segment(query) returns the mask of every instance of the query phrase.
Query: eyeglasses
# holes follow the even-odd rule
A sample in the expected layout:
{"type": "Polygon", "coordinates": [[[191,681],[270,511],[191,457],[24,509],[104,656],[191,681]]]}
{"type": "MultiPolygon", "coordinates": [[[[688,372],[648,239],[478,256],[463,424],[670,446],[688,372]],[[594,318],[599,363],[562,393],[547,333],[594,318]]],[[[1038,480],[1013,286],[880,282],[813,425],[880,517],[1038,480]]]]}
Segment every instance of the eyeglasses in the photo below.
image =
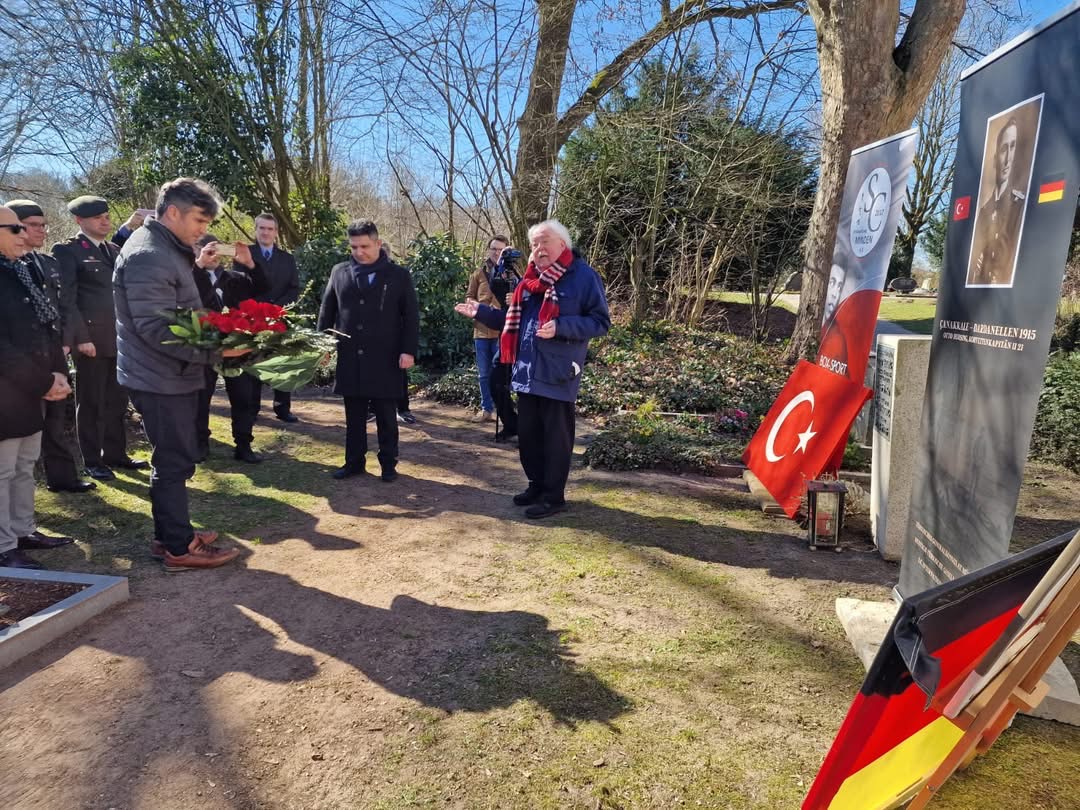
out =
{"type": "Polygon", "coordinates": [[[17,234],[25,232],[27,229],[25,225],[19,224],[0,224],[0,228],[7,229],[13,234],[17,234]]]}

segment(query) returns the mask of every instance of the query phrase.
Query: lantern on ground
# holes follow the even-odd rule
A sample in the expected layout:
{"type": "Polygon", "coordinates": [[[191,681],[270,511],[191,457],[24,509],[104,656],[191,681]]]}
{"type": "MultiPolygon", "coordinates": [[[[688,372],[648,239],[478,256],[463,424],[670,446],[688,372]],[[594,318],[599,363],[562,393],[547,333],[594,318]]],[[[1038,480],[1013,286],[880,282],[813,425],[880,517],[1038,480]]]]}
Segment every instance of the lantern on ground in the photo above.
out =
{"type": "Polygon", "coordinates": [[[841,552],[840,537],[843,527],[844,507],[846,488],[844,483],[834,480],[824,481],[815,480],[807,482],[808,526],[808,545],[810,549],[830,548],[841,552]]]}

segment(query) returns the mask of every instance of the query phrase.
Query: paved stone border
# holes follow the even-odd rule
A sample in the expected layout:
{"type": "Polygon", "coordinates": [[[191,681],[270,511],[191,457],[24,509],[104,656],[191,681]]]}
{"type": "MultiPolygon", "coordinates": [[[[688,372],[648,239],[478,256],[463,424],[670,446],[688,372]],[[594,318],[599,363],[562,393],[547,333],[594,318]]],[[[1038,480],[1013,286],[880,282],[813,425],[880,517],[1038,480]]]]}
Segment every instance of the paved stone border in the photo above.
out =
{"type": "Polygon", "coordinates": [[[44,570],[40,571],[0,568],[0,578],[38,582],[81,584],[89,586],[81,591],[22,620],[15,625],[0,631],[0,669],[39,649],[116,604],[126,601],[130,597],[127,577],[120,577],[44,570]]]}

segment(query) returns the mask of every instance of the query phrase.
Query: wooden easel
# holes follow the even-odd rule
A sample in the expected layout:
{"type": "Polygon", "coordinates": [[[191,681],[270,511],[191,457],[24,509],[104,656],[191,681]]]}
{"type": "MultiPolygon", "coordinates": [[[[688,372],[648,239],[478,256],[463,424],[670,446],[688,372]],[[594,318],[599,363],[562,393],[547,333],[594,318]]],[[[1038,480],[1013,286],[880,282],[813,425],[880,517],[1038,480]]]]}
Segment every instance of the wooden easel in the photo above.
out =
{"type": "MultiPolygon", "coordinates": [[[[987,751],[1020,710],[1028,711],[1036,707],[1050,690],[1042,679],[1049,667],[1080,627],[1080,569],[1068,580],[1046,610],[1044,625],[1029,645],[986,686],[952,722],[965,732],[955,747],[916,794],[908,806],[908,810],[922,810],[955,771],[965,767],[978,755],[987,751]]],[[[941,710],[953,695],[947,690],[934,698],[933,705],[941,710]]]]}

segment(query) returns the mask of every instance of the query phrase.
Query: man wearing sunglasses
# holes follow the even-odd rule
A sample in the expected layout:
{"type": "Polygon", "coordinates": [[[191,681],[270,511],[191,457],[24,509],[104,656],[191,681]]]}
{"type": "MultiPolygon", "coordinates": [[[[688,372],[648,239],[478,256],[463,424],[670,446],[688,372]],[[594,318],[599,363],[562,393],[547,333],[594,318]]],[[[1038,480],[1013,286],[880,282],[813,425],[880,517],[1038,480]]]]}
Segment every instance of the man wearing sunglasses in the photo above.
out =
{"type": "Polygon", "coordinates": [[[107,202],[103,198],[86,195],[71,201],[67,206],[80,228],[79,233],[68,241],[54,246],[53,253],[59,264],[64,286],[71,291],[72,304],[65,328],[65,345],[71,346],[76,368],[76,420],[79,442],[89,476],[102,482],[116,478],[111,468],[135,470],[148,468],[148,462],[129,458],[126,447],[125,418],[129,396],[117,380],[116,319],[113,298],[113,270],[120,249],[108,241],[112,226],[107,202]]]}
{"type": "MultiPolygon", "coordinates": [[[[55,492],[84,493],[97,487],[93,481],[81,480],[79,476],[79,462],[68,437],[74,430],[74,412],[69,399],[45,402],[45,424],[42,437],[42,459],[48,488],[55,492]]],[[[39,252],[44,245],[48,230],[43,209],[36,202],[29,200],[12,200],[6,206],[13,210],[26,228],[24,239],[28,252],[21,258],[30,268],[32,276],[59,312],[61,317],[60,329],[63,334],[63,324],[67,317],[68,297],[63,289],[59,267],[53,257],[39,252]]],[[[70,347],[65,345],[64,353],[69,355],[70,347]]]]}
{"type": "Polygon", "coordinates": [[[43,567],[23,551],[30,548],[51,548],[73,542],[70,538],[47,537],[36,531],[34,520],[34,465],[40,453],[44,421],[42,401],[62,401],[72,392],[67,380],[67,365],[61,348],[58,310],[31,275],[30,268],[19,259],[26,252],[25,227],[10,208],[0,205],[0,567],[38,569],[43,567]]]}

